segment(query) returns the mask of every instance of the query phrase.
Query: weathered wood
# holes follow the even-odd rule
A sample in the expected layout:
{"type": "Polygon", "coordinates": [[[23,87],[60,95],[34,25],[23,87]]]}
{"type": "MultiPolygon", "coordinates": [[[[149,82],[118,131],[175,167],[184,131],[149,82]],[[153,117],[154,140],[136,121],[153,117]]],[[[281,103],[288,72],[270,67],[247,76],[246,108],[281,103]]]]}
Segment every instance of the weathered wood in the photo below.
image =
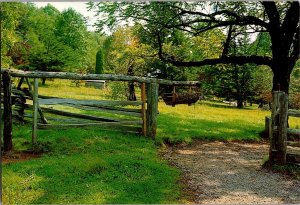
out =
{"type": "Polygon", "coordinates": [[[4,72],[2,78],[3,76],[3,90],[4,94],[3,105],[4,109],[3,114],[4,127],[3,134],[3,146],[4,152],[11,152],[13,148],[12,139],[12,108],[11,89],[11,77],[9,73],[10,72],[4,72]]]}
{"type": "Polygon", "coordinates": [[[141,111],[143,124],[142,127],[142,133],[145,137],[147,134],[147,126],[146,105],[146,87],[145,83],[142,83],[141,86],[141,95],[142,107],[141,111]]]}
{"type": "Polygon", "coordinates": [[[288,135],[292,135],[294,138],[297,137],[299,141],[300,139],[300,129],[297,129],[287,128],[287,131],[288,135]]]}
{"type": "Polygon", "coordinates": [[[100,122],[96,123],[84,122],[81,123],[81,122],[69,124],[39,124],[39,127],[42,128],[55,128],[72,127],[78,127],[95,126],[100,126],[98,127],[104,126],[115,127],[124,125],[128,125],[126,127],[128,128],[132,128],[136,129],[139,127],[130,127],[129,125],[141,125],[142,123],[140,120],[138,121],[129,121],[111,122],[100,122]]]}
{"type": "Polygon", "coordinates": [[[132,108],[116,107],[107,106],[101,105],[84,105],[86,106],[94,108],[98,108],[108,110],[112,110],[123,111],[128,112],[141,113],[141,109],[132,108]]]}
{"type": "MultiPolygon", "coordinates": [[[[289,140],[295,140],[293,141],[297,140],[300,140],[300,129],[287,128],[287,135],[289,140]]],[[[273,129],[273,132],[276,133],[278,132],[278,128],[276,125],[273,129]]]]}
{"type": "MultiPolygon", "coordinates": [[[[37,106],[38,112],[41,118],[42,123],[47,124],[47,120],[44,115],[39,105],[39,103],[37,100],[37,106]]],[[[29,89],[29,93],[32,100],[33,98],[33,93],[31,83],[30,83],[28,78],[26,77],[25,79],[29,89]]]]}
{"type": "Polygon", "coordinates": [[[300,110],[294,110],[290,109],[288,112],[288,116],[296,117],[300,117],[300,110]]]}
{"type": "Polygon", "coordinates": [[[62,79],[79,80],[102,80],[123,81],[130,81],[144,83],[157,83],[167,85],[199,85],[199,81],[173,81],[161,79],[143,77],[135,76],[120,75],[110,74],[80,74],[76,73],[58,72],[50,72],[28,71],[24,71],[12,69],[2,69],[1,72],[8,71],[10,72],[12,76],[17,77],[41,78],[58,78],[62,79]]]}
{"type": "MultiPolygon", "coordinates": [[[[2,79],[2,75],[0,72],[0,146],[2,146],[3,132],[3,126],[4,126],[3,122],[4,124],[3,119],[4,121],[3,116],[3,102],[2,89],[3,91],[2,84],[3,86],[2,79]]],[[[1,56],[0,58],[0,63],[1,61],[1,56]]],[[[1,21],[0,23],[1,25],[1,21]]],[[[0,43],[1,45],[1,41],[0,43]]],[[[1,63],[0,65],[1,66],[1,63]]],[[[0,69],[1,71],[1,68],[0,69]]]]}
{"type": "MultiPolygon", "coordinates": [[[[84,114],[74,113],[58,110],[49,108],[41,107],[42,111],[59,115],[70,117],[76,118],[87,119],[97,121],[115,122],[117,122],[120,120],[105,117],[101,117],[88,115],[84,114]]],[[[27,106],[31,107],[30,105],[27,106]]]]}
{"type": "Polygon", "coordinates": [[[271,119],[272,117],[272,135],[270,139],[270,150],[269,157],[271,164],[284,164],[286,163],[287,135],[287,130],[288,108],[288,95],[283,92],[277,91],[273,92],[272,114],[271,119]],[[276,130],[275,132],[275,128],[277,128],[276,130]]]}
{"type": "Polygon", "coordinates": [[[142,105],[142,102],[140,101],[117,101],[99,100],[79,100],[63,98],[54,98],[50,99],[40,99],[39,102],[40,105],[46,105],[65,104],[84,105],[90,105],[109,106],[113,107],[114,106],[129,106],[127,105],[134,106],[138,106],[142,105]]]}
{"type": "Polygon", "coordinates": [[[136,117],[141,117],[141,113],[131,112],[115,110],[101,108],[97,108],[85,106],[70,104],[68,104],[68,106],[83,110],[94,111],[103,111],[107,113],[109,113],[121,115],[136,117]]]}
{"type": "Polygon", "coordinates": [[[34,80],[34,84],[33,101],[33,120],[32,137],[32,143],[36,143],[37,135],[37,130],[38,126],[37,128],[38,118],[38,80],[36,77],[34,80]]]}
{"type": "Polygon", "coordinates": [[[287,159],[285,160],[289,163],[300,163],[300,153],[287,153],[286,156],[287,159]]]}
{"type": "Polygon", "coordinates": [[[159,85],[156,83],[150,83],[149,85],[148,83],[147,94],[147,136],[153,138],[157,137],[156,136],[157,122],[158,104],[158,89],[159,85]]]}
{"type": "Polygon", "coordinates": [[[291,141],[287,141],[287,146],[298,147],[300,147],[300,141],[295,141],[297,142],[291,141]]]}
{"type": "Polygon", "coordinates": [[[21,77],[17,87],[18,90],[21,89],[22,83],[23,85],[24,79],[26,77],[21,77]]]}
{"type": "Polygon", "coordinates": [[[268,137],[269,137],[270,129],[271,117],[267,116],[265,116],[265,136],[268,137]]]}

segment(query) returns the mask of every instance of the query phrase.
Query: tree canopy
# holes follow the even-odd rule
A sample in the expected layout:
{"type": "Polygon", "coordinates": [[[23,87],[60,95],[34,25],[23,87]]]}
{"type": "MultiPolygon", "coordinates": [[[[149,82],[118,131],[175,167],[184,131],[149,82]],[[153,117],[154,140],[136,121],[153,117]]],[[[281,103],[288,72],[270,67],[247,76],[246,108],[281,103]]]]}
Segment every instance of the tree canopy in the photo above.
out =
{"type": "Polygon", "coordinates": [[[265,65],[270,66],[274,74],[273,81],[273,90],[282,90],[288,92],[289,90],[290,75],[299,57],[299,2],[295,1],[291,2],[275,2],[271,1],[257,2],[209,2],[145,2],[125,3],[127,2],[90,3],[89,8],[97,10],[100,17],[97,25],[100,31],[106,26],[113,28],[121,21],[134,22],[140,23],[148,34],[148,36],[158,51],[159,58],[164,61],[172,64],[178,66],[192,67],[199,66],[223,64],[232,64],[243,65],[249,63],[253,63],[257,65],[265,65]],[[169,53],[164,47],[168,40],[168,36],[179,30],[190,36],[198,36],[203,33],[212,31],[219,28],[223,33],[227,33],[227,37],[223,44],[221,51],[213,58],[206,58],[198,60],[178,58],[174,53],[169,53]],[[246,33],[265,33],[269,36],[270,42],[271,52],[239,53],[235,55],[228,53],[231,42],[235,42],[246,33]],[[230,30],[233,26],[235,31],[230,30]]]}

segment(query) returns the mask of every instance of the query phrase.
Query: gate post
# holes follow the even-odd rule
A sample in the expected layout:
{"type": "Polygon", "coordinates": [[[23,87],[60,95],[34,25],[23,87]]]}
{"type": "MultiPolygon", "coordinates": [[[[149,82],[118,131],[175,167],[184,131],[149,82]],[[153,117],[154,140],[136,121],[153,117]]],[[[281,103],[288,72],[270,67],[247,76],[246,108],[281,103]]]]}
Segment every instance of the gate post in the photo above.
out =
{"type": "Polygon", "coordinates": [[[271,164],[284,164],[286,163],[287,141],[287,131],[288,109],[288,96],[286,93],[279,91],[273,91],[272,113],[271,117],[270,142],[269,159],[271,164]]]}
{"type": "Polygon", "coordinates": [[[147,122],[147,129],[146,127],[147,136],[153,138],[153,140],[156,136],[157,122],[158,104],[158,92],[159,84],[157,83],[148,83],[147,86],[147,110],[146,114],[147,122]]]}
{"type": "Polygon", "coordinates": [[[141,113],[142,111],[142,134],[145,136],[147,136],[147,126],[146,122],[147,124],[146,107],[146,85],[147,84],[143,83],[141,85],[141,94],[142,108],[141,113]]]}
{"type": "Polygon", "coordinates": [[[38,113],[38,79],[36,78],[34,78],[34,85],[33,102],[33,119],[32,136],[32,142],[33,144],[36,143],[37,133],[37,129],[38,113]]]}
{"type": "Polygon", "coordinates": [[[3,80],[3,110],[4,108],[3,115],[4,126],[3,135],[3,140],[4,152],[8,152],[12,151],[13,146],[12,143],[12,108],[11,89],[11,77],[9,73],[10,72],[4,72],[2,78],[3,76],[2,82],[3,80]]]}

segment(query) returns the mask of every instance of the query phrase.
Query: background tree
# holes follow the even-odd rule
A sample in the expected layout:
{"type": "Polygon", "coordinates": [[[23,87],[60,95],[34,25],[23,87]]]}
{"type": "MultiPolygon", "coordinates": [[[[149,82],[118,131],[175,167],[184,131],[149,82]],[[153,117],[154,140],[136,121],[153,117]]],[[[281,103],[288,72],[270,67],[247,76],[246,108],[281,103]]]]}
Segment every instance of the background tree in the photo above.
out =
{"type": "MultiPolygon", "coordinates": [[[[119,27],[105,43],[104,45],[107,58],[107,69],[116,74],[135,75],[139,76],[143,76],[147,75],[147,60],[153,56],[153,51],[149,45],[141,43],[138,34],[137,36],[138,28],[136,27],[119,27]]],[[[135,90],[134,83],[128,82],[127,100],[136,100],[135,90]]]]}
{"type": "Polygon", "coordinates": [[[95,73],[98,74],[103,74],[104,72],[104,64],[103,66],[104,61],[103,52],[101,48],[100,48],[97,53],[96,56],[96,60],[95,73]]]}

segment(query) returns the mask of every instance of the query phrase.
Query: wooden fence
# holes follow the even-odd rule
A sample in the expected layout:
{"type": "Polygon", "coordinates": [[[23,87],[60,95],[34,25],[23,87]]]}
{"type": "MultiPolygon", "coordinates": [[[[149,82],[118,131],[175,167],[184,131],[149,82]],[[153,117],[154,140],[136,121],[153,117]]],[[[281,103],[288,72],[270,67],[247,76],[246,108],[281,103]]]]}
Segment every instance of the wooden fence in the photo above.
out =
{"type": "Polygon", "coordinates": [[[8,69],[2,69],[1,71],[3,78],[3,87],[4,131],[4,138],[11,138],[12,134],[12,116],[24,114],[23,108],[32,110],[33,115],[26,115],[24,116],[33,118],[32,135],[32,141],[36,143],[37,133],[37,129],[46,129],[74,127],[96,126],[115,130],[118,128],[123,131],[138,132],[148,137],[155,138],[157,125],[158,101],[158,92],[159,84],[172,85],[197,85],[198,81],[171,81],[159,79],[133,76],[104,74],[91,74],[83,75],[74,73],[54,72],[33,72],[8,69]],[[70,99],[39,95],[38,88],[38,78],[54,78],[78,80],[101,80],[137,82],[141,84],[141,101],[118,101],[96,100],[86,100],[70,99]],[[124,117],[120,118],[114,118],[96,115],[76,113],[50,108],[51,105],[62,105],[82,110],[93,111],[97,111],[114,114],[124,117]],[[72,118],[71,123],[57,123],[50,123],[48,118],[45,117],[44,113],[50,113],[53,115],[59,115],[72,118]],[[32,100],[33,104],[23,103],[20,109],[15,105],[12,111],[12,100],[19,92],[20,98],[32,100]],[[16,77],[20,78],[17,88],[12,90],[11,77],[16,77]],[[21,86],[23,83],[27,83],[28,91],[22,93],[21,86]],[[134,108],[128,108],[128,105],[137,107],[134,108]],[[29,78],[33,79],[33,86],[30,81],[29,78]]]}
{"type": "Polygon", "coordinates": [[[295,117],[300,117],[300,111],[296,110],[288,110],[288,96],[286,93],[279,91],[274,91],[273,94],[272,111],[271,118],[266,117],[266,129],[269,134],[270,144],[269,159],[271,164],[278,164],[293,163],[300,164],[300,129],[293,129],[288,127],[288,116],[295,117]]]}

